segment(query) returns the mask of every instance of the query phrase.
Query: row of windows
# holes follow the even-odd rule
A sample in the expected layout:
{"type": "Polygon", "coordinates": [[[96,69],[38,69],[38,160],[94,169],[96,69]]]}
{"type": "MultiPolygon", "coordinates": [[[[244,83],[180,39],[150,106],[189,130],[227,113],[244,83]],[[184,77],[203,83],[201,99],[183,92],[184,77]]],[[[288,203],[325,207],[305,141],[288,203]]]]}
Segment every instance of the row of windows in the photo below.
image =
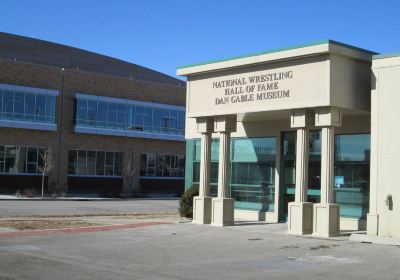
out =
{"type": "Polygon", "coordinates": [[[55,123],[55,111],[56,97],[52,95],[44,95],[46,94],[17,91],[0,89],[0,119],[5,120],[10,120],[25,121],[37,123],[55,123]]]}
{"type": "Polygon", "coordinates": [[[184,135],[185,113],[183,110],[170,109],[119,103],[77,98],[76,124],[79,126],[102,128],[144,132],[165,134],[184,135]]]}
{"type": "MultiPolygon", "coordinates": [[[[122,176],[122,152],[116,152],[95,151],[75,150],[70,150],[68,154],[68,174],[72,175],[93,176],[122,176]]],[[[13,145],[0,146],[0,173],[13,174],[38,174],[40,172],[38,167],[43,166],[42,156],[46,150],[45,148],[30,147],[24,147],[13,145]]],[[[184,167],[185,163],[184,156],[180,155],[164,155],[142,154],[140,165],[140,176],[147,177],[184,177],[184,167]]]]}
{"type": "MultiPolygon", "coordinates": [[[[269,137],[267,138],[231,138],[230,161],[230,172],[229,191],[230,197],[235,198],[235,207],[255,210],[270,211],[274,211],[275,181],[276,137],[269,137]]],[[[216,196],[217,192],[219,149],[219,139],[213,139],[211,146],[211,161],[210,184],[210,196],[216,196]]],[[[200,177],[200,139],[194,139],[193,164],[193,183],[198,184],[200,177]]]]}
{"type": "Polygon", "coordinates": [[[165,155],[145,154],[141,154],[140,163],[140,176],[145,177],[177,177],[184,178],[184,171],[185,161],[184,156],[180,155],[165,155]]]}
{"type": "Polygon", "coordinates": [[[81,150],[70,150],[68,156],[68,174],[72,175],[95,176],[122,176],[122,153],[120,152],[89,151],[81,150]]]}
{"type": "Polygon", "coordinates": [[[4,146],[0,146],[0,173],[13,174],[21,174],[25,173],[32,174],[40,173],[38,167],[43,166],[42,156],[46,150],[44,148],[28,147],[24,147],[13,145],[6,145],[4,146]]]}

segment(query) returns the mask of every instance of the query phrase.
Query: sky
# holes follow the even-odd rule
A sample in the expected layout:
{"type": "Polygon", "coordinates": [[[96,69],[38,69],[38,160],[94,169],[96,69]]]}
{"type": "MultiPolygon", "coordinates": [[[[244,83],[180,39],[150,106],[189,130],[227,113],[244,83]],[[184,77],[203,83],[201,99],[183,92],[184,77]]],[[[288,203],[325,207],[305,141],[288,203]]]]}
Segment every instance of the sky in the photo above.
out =
{"type": "Polygon", "coordinates": [[[232,0],[182,0],[145,0],[139,1],[129,0],[78,0],[51,1],[45,0],[0,0],[0,31],[42,39],[83,49],[110,56],[151,68],[176,77],[176,67],[193,63],[279,48],[283,48],[331,39],[380,53],[400,52],[400,1],[394,0],[371,1],[367,0],[304,1],[298,0],[265,1],[257,0],[238,1],[232,0]]]}

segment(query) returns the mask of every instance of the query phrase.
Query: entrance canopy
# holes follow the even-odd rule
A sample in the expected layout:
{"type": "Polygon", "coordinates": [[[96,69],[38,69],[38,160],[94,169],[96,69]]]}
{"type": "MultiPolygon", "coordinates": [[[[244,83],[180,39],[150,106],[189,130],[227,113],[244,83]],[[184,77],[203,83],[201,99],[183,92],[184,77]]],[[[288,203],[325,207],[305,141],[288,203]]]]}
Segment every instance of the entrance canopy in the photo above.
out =
{"type": "Polygon", "coordinates": [[[207,62],[179,67],[177,71],[178,75],[187,76],[187,93],[187,114],[189,118],[235,114],[244,118],[257,118],[257,113],[264,112],[284,111],[298,108],[337,107],[349,111],[370,111],[370,69],[373,52],[329,40],[323,42],[292,48],[258,53],[245,56],[207,62]]]}

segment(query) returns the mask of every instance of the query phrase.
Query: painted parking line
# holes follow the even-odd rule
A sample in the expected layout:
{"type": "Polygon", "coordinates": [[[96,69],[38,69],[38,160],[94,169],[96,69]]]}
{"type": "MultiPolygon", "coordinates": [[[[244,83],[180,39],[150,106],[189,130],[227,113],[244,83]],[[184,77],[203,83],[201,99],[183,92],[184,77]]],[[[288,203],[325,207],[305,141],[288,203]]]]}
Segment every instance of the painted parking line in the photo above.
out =
{"type": "Polygon", "coordinates": [[[82,233],[99,232],[117,230],[134,228],[138,228],[152,226],[166,224],[171,224],[168,222],[141,222],[143,223],[125,224],[110,225],[85,227],[69,228],[54,229],[42,230],[32,230],[22,231],[4,232],[0,233],[0,237],[13,237],[34,236],[43,236],[57,234],[71,234],[82,233]]]}

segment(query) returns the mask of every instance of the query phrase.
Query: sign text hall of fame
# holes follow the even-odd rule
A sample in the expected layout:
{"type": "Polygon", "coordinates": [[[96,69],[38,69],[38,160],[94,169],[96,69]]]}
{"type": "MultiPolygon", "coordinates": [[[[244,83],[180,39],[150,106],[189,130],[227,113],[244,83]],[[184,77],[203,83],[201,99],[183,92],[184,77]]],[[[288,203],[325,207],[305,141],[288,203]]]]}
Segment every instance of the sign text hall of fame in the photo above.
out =
{"type": "Polygon", "coordinates": [[[215,98],[215,105],[220,105],[232,103],[251,102],[272,99],[276,99],[289,98],[291,93],[289,89],[285,88],[282,88],[281,82],[285,80],[289,80],[293,78],[293,71],[285,71],[281,72],[257,75],[245,77],[222,80],[213,82],[213,89],[222,89],[224,96],[215,98]]]}

